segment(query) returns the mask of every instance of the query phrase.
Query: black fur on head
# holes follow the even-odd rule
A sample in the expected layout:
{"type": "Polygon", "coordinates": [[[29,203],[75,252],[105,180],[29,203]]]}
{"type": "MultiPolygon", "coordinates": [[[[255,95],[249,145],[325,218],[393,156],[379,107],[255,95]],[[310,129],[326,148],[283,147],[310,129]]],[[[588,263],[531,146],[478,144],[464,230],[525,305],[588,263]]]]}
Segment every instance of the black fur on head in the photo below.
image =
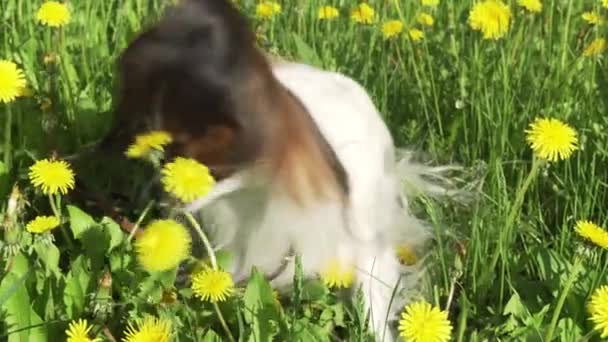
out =
{"type": "Polygon", "coordinates": [[[127,48],[119,59],[118,72],[118,97],[113,128],[102,145],[123,149],[133,140],[134,135],[154,129],[168,130],[174,136],[174,142],[170,147],[169,152],[195,158],[209,164],[233,164],[251,161],[261,148],[263,131],[266,124],[260,122],[260,109],[259,90],[268,86],[270,70],[263,56],[255,46],[255,36],[251,30],[245,17],[227,0],[182,0],[178,6],[169,9],[159,22],[138,36],[127,48]]]}

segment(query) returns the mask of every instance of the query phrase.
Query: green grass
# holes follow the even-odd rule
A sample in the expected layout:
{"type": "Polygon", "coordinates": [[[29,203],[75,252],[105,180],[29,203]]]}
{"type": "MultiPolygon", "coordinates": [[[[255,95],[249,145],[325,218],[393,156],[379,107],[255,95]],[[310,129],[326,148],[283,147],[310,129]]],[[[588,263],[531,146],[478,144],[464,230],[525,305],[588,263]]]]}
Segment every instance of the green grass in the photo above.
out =
{"type": "MultiPolygon", "coordinates": [[[[416,15],[423,10],[418,1],[370,1],[380,20],[372,25],[356,25],[347,18],[354,1],[327,1],[340,8],[341,17],[329,23],[315,19],[321,1],[284,1],[282,13],[269,21],[254,20],[254,1],[239,1],[259,32],[261,47],[285,57],[344,73],[362,83],[370,93],[392,131],[397,144],[428,153],[427,158],[437,164],[455,163],[463,166],[462,184],[474,184],[469,202],[420,200],[416,206],[434,228],[434,244],[430,246],[425,287],[426,299],[449,312],[455,341],[598,341],[585,304],[595,289],[608,283],[607,251],[584,243],[573,231],[576,220],[587,219],[606,226],[608,164],[608,67],[604,58],[582,56],[582,51],[595,37],[608,37],[608,26],[590,26],[581,19],[582,12],[596,10],[608,19],[608,9],[601,7],[601,1],[545,0],[541,14],[529,14],[510,0],[514,22],[506,37],[496,41],[485,40],[466,24],[473,1],[444,1],[434,10],[426,9],[436,18],[433,28],[424,28],[426,39],[414,44],[406,36],[386,41],[378,29],[383,20],[400,19],[414,28],[416,15]],[[545,165],[509,218],[517,193],[530,171],[533,155],[525,140],[525,128],[538,116],[555,117],[577,129],[580,147],[570,159],[545,165]]],[[[128,321],[147,313],[172,319],[177,341],[227,340],[213,307],[192,297],[188,288],[177,288],[179,296],[177,304],[161,303],[163,288],[174,288],[175,271],[152,276],[136,267],[131,248],[115,223],[68,195],[62,202],[64,224],[54,232],[55,244],[43,245],[24,230],[24,224],[37,215],[52,213],[47,200],[29,184],[26,172],[35,159],[74,154],[103,137],[111,121],[115,59],[135,34],[162,13],[162,0],[71,1],[72,20],[62,31],[38,25],[33,18],[40,1],[4,0],[0,2],[2,59],[14,60],[24,71],[34,95],[0,106],[3,162],[0,166],[0,195],[3,217],[0,298],[0,336],[11,341],[60,341],[70,320],[86,318],[95,325],[91,332],[102,338],[104,327],[119,339],[128,321]],[[7,214],[8,197],[15,185],[19,188],[18,209],[7,214]],[[42,57],[52,52],[60,57],[55,64],[45,65],[42,57]],[[113,276],[111,289],[98,284],[103,274],[113,276]]],[[[293,293],[284,295],[282,309],[275,308],[267,282],[255,277],[245,288],[220,308],[234,337],[245,340],[254,335],[264,340],[275,333],[288,340],[366,340],[366,329],[357,304],[343,302],[317,282],[299,280],[293,293]]],[[[145,181],[153,169],[125,161],[90,160],[76,168],[79,175],[99,188],[118,189],[122,196],[115,202],[133,222],[137,220],[146,205],[145,181]],[[119,177],[127,167],[136,169],[132,178],[119,177]]],[[[156,205],[146,219],[161,213],[156,205]]]]}

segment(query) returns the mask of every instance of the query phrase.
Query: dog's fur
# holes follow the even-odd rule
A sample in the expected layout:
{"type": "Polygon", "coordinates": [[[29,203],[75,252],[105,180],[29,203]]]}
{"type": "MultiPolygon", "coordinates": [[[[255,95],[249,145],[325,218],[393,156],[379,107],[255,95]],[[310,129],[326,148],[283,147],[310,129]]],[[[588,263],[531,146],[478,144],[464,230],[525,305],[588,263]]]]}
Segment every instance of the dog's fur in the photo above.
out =
{"type": "MultiPolygon", "coordinates": [[[[393,340],[395,331],[386,328],[387,319],[392,321],[404,303],[403,298],[415,284],[416,266],[405,267],[399,264],[394,251],[395,244],[406,242],[413,247],[420,246],[428,236],[424,224],[408,213],[407,199],[402,193],[403,181],[411,181],[420,186],[425,186],[420,177],[427,169],[413,167],[408,160],[399,161],[390,134],[366,91],[357,83],[346,76],[287,61],[272,62],[256,48],[253,34],[244,18],[228,0],[183,0],[158,23],[135,39],[125,51],[120,61],[120,97],[115,128],[108,139],[126,145],[134,134],[151,129],[162,129],[172,133],[174,140],[167,153],[194,158],[210,167],[219,184],[212,194],[189,205],[190,210],[200,212],[215,244],[235,254],[236,261],[231,271],[236,279],[247,278],[253,266],[268,274],[274,274],[291,252],[300,254],[306,276],[316,276],[333,258],[356,269],[356,285],[362,288],[370,313],[370,322],[379,339],[393,340]]],[[[293,262],[272,281],[277,286],[288,285],[293,276],[293,262]]]]}

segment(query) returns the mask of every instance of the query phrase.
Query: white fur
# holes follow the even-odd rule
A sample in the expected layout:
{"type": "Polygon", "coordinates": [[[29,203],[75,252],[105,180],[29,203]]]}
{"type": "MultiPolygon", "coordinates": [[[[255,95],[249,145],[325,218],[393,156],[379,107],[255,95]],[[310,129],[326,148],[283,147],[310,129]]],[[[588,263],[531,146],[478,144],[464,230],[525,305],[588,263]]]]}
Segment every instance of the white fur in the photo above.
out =
{"type": "MultiPolygon", "coordinates": [[[[354,265],[357,270],[357,285],[362,288],[370,314],[370,322],[379,340],[392,341],[395,337],[395,330],[386,328],[387,319],[394,320],[417,281],[417,266],[405,267],[399,264],[394,249],[397,242],[406,242],[414,246],[420,246],[428,236],[425,225],[409,213],[407,199],[402,192],[404,181],[422,187],[425,183],[421,176],[430,170],[424,167],[416,166],[406,159],[399,165],[391,136],[379,113],[365,90],[353,80],[342,75],[299,64],[281,63],[272,69],[278,80],[300,99],[337,155],[348,175],[350,190],[349,206],[345,209],[338,203],[321,203],[305,211],[292,202],[284,192],[269,180],[261,180],[253,173],[239,175],[221,182],[212,196],[192,203],[188,209],[194,211],[201,209],[206,227],[211,233],[214,243],[236,254],[235,265],[232,271],[236,279],[247,278],[253,266],[268,274],[277,270],[291,248],[301,256],[306,276],[316,276],[326,262],[332,258],[354,265]],[[393,292],[396,286],[401,290],[392,303],[393,292]]],[[[289,284],[293,277],[293,262],[273,283],[277,286],[289,284]]],[[[440,188],[430,188],[432,193],[440,188]]]]}

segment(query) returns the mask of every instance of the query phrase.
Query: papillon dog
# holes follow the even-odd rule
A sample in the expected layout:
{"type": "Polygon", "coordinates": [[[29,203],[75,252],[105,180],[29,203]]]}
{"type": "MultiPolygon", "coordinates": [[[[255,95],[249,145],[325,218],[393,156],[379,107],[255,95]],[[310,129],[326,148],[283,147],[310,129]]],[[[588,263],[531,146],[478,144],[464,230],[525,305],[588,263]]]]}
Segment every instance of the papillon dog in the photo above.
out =
{"type": "Polygon", "coordinates": [[[246,18],[227,0],[181,0],[179,4],[169,9],[161,19],[134,39],[119,59],[119,95],[116,120],[110,140],[127,143],[135,133],[159,128],[170,133],[174,141],[167,149],[168,155],[194,158],[209,167],[218,184],[210,194],[187,205],[188,209],[200,216],[215,246],[235,255],[231,272],[237,281],[248,278],[253,267],[266,274],[277,288],[289,286],[294,276],[294,256],[300,256],[304,275],[316,277],[331,263],[337,263],[355,274],[353,289],[359,289],[364,296],[370,324],[378,340],[391,341],[397,338],[393,322],[416,287],[419,265],[401,265],[394,247],[405,243],[413,249],[422,247],[429,236],[426,225],[410,213],[408,185],[424,191],[437,192],[443,189],[425,180],[424,175],[433,175],[438,170],[411,162],[407,155],[399,155],[388,129],[369,95],[361,85],[347,76],[299,63],[270,58],[256,46],[255,37],[246,18]]]}

